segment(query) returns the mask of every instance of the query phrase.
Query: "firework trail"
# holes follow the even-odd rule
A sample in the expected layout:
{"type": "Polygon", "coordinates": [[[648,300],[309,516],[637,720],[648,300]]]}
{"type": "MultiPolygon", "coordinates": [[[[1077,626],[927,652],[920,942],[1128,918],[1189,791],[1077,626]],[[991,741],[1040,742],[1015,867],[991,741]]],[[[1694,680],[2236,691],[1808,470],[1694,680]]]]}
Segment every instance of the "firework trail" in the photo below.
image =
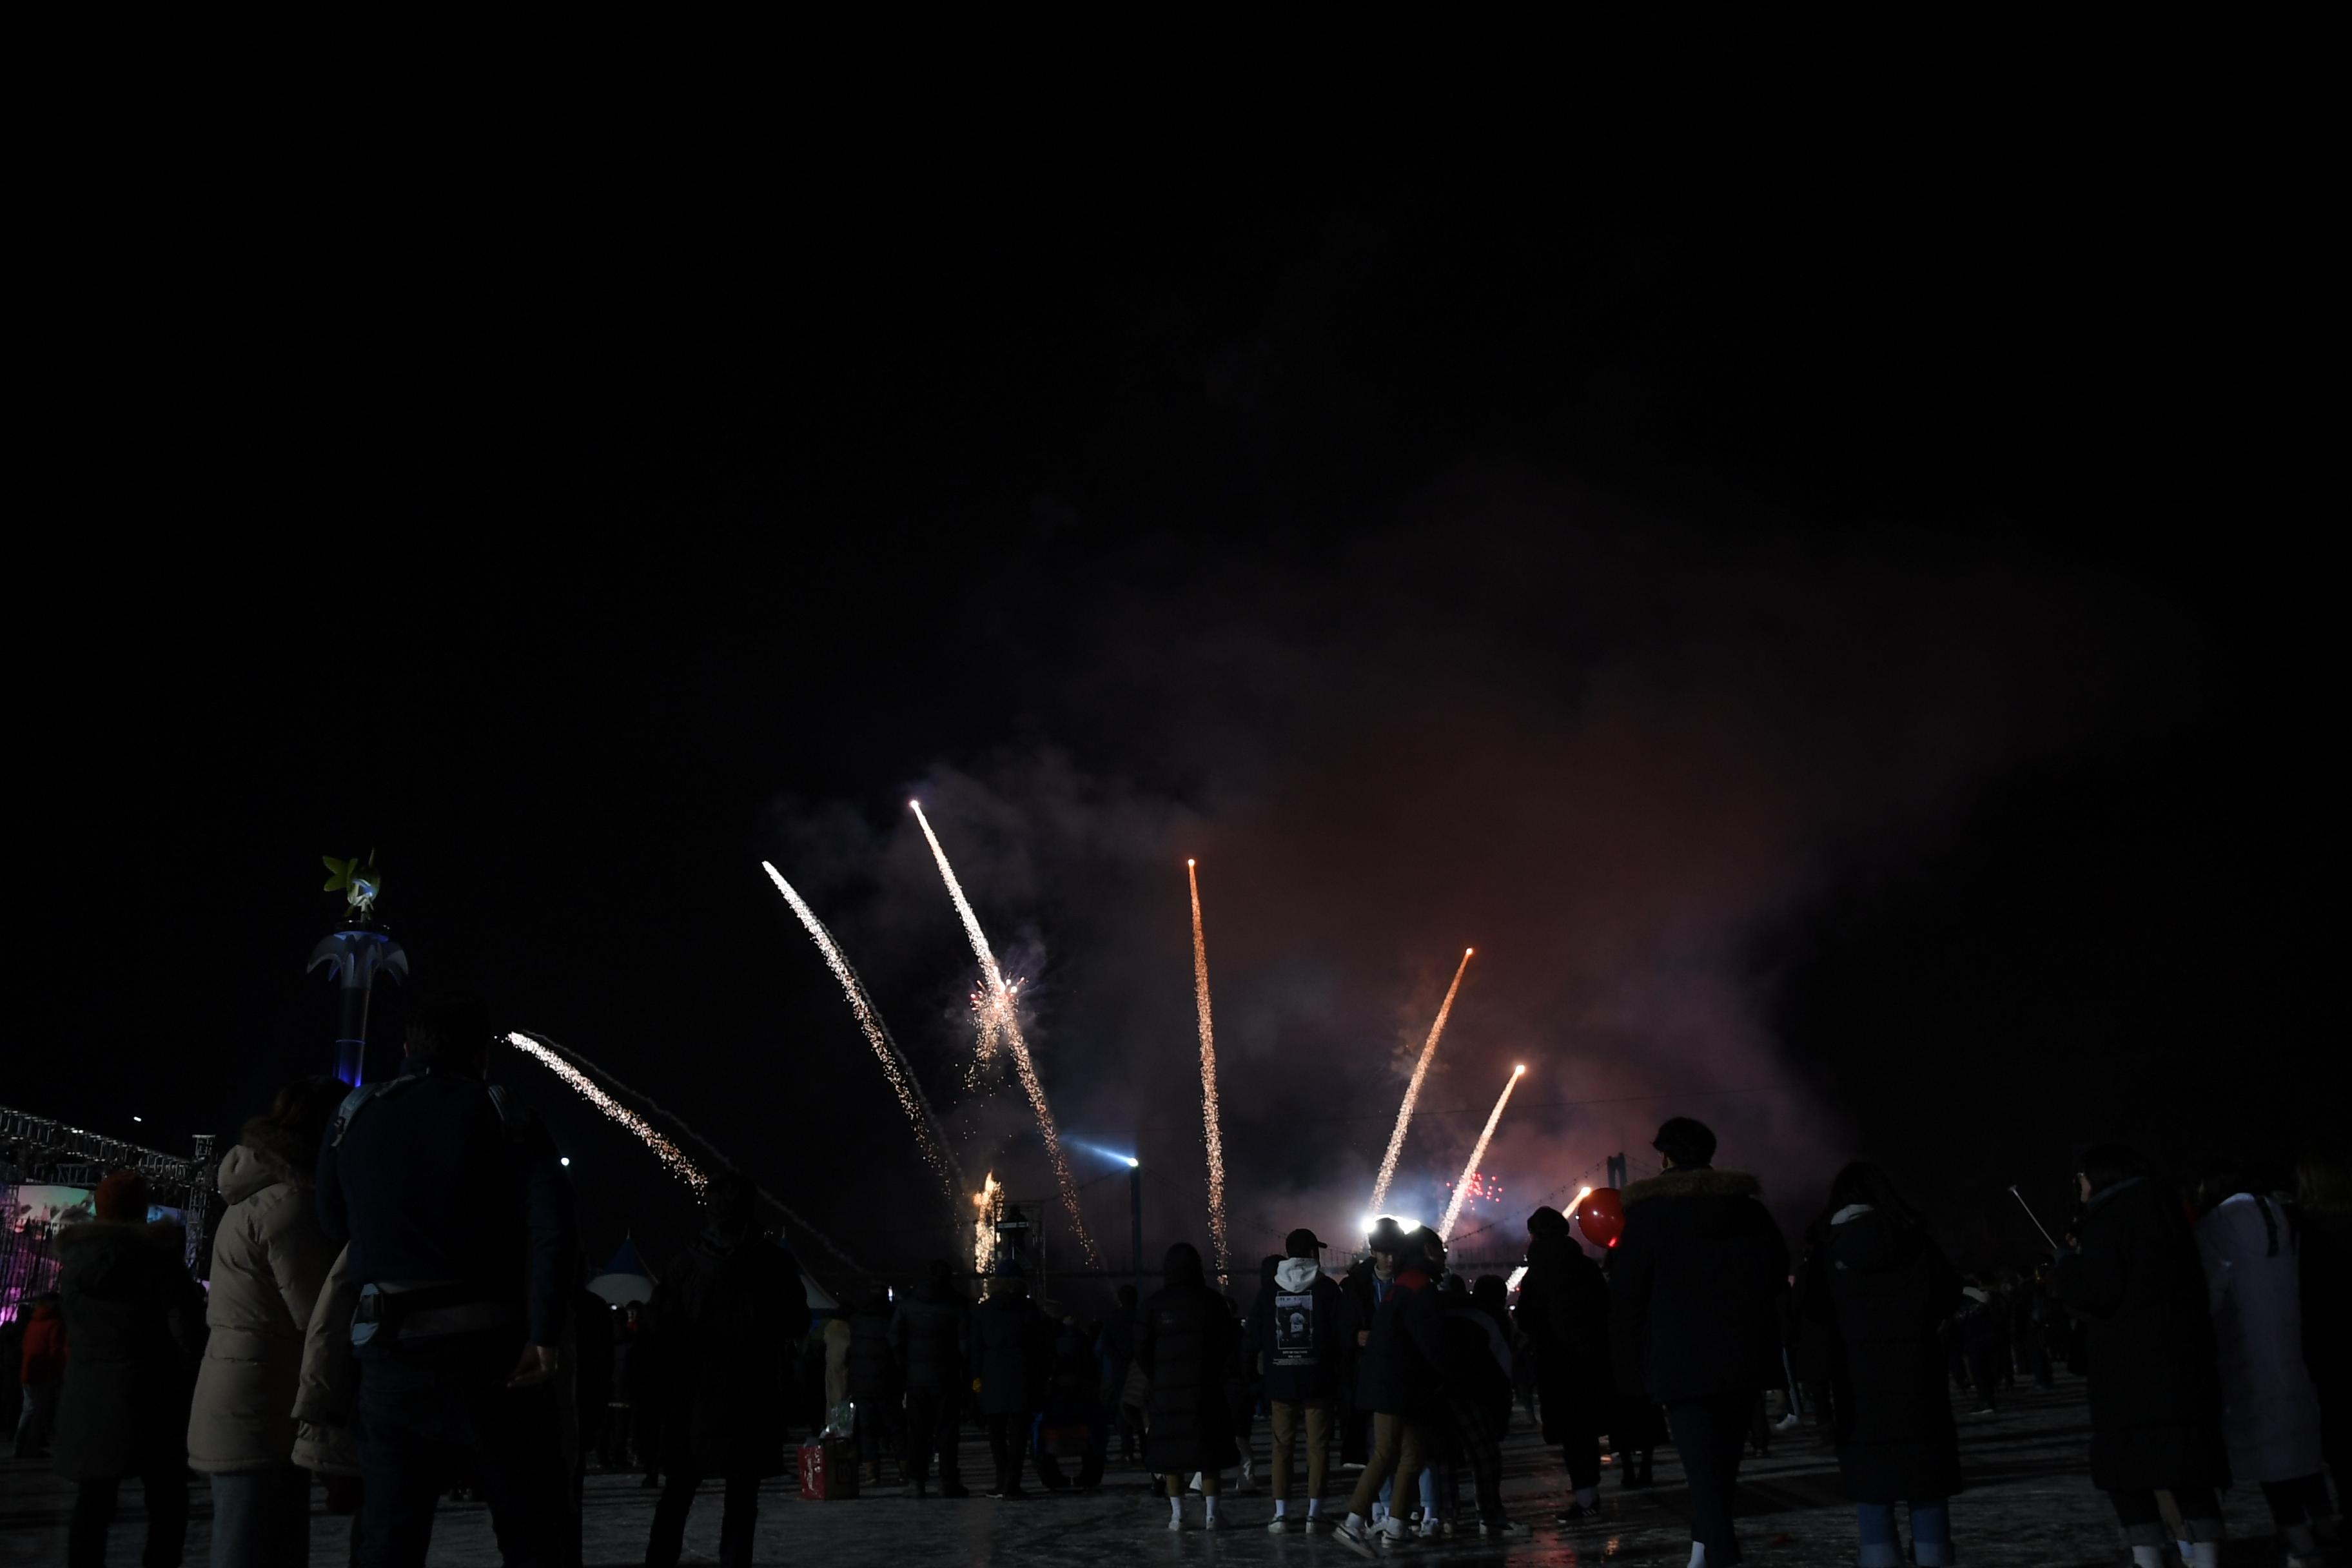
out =
{"type": "Polygon", "coordinates": [[[971,1195],[976,1214],[973,1225],[973,1260],[975,1276],[985,1278],[990,1274],[996,1246],[995,1224],[1003,1218],[1003,1190],[991,1171],[985,1175],[983,1190],[971,1195]]]}
{"type": "Polygon", "coordinates": [[[1418,1097],[1473,949],[1466,948],[1442,1004],[1410,1079],[1381,1168],[1367,1212],[1377,1213],[1391,1185],[1418,1097]]]}
{"type": "Polygon", "coordinates": [[[1475,1143],[1460,1179],[1456,1182],[1438,1229],[1440,1239],[1448,1237],[1456,1221],[1467,1193],[1471,1178],[1478,1169],[1507,1103],[1527,1068],[1521,1065],[1516,1067],[1496,1103],[1475,1143]]]}
{"type": "Polygon", "coordinates": [[[951,1201],[963,1191],[963,1175],[949,1149],[946,1134],[927,1098],[922,1093],[908,1064],[874,1006],[861,981],[825,927],[772,864],[763,860],[761,865],[812,937],[844,991],[858,1024],[873,1049],[913,1127],[922,1155],[942,1179],[951,1201]]]}
{"type": "Polygon", "coordinates": [[[1230,1273],[1223,1159],[1210,985],[1206,961],[1204,934],[1195,862],[1188,858],[1187,865],[1191,900],[1195,979],[1210,1211],[1209,1217],[1217,1271],[1221,1278],[1230,1273]]]}
{"type": "MultiPolygon", "coordinates": [[[[642,1116],[619,1104],[589,1076],[593,1073],[667,1122],[683,1138],[698,1146],[709,1166],[732,1173],[733,1165],[706,1139],[656,1102],[551,1039],[514,1030],[499,1037],[546,1067],[608,1118],[637,1135],[700,1198],[707,1189],[709,1175],[670,1140],[653,1129],[642,1116]]],[[[831,1239],[772,1194],[754,1184],[757,1196],[862,1279],[869,1274],[866,1267],[842,1251],[831,1239]]]]}
{"type": "MultiPolygon", "coordinates": [[[[1019,1026],[1013,991],[1004,981],[983,931],[919,801],[909,803],[933,855],[944,883],[962,921],[972,951],[981,964],[986,994],[1003,999],[1003,1007],[993,1010],[993,1020],[1001,1030],[1002,1044],[1009,1049],[1037,1122],[1074,1231],[1090,1267],[1101,1268],[1101,1258],[1084,1224],[1075,1182],[1047,1101],[1019,1026]]],[[[982,1047],[987,1045],[983,1027],[982,1047]]]]}

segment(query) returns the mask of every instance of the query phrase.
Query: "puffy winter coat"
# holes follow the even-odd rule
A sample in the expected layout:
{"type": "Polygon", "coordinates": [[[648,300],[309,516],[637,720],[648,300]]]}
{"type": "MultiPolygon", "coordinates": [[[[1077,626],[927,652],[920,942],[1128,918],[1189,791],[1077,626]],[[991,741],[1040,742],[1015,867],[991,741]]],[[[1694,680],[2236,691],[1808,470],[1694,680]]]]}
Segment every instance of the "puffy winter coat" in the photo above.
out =
{"type": "Polygon", "coordinates": [[[1374,1314],[1360,1367],[1357,1399],[1359,1409],[1419,1418],[1439,1414],[1444,1347],[1435,1289],[1428,1277],[1417,1266],[1401,1268],[1388,1286],[1374,1314]]]}
{"type": "Polygon", "coordinates": [[[305,1338],[292,1412],[298,1426],[292,1460],[298,1467],[325,1475],[355,1476],[360,1474],[357,1420],[359,1363],[352,1354],[348,1333],[359,1300],[361,1282],[351,1277],[347,1247],[337,1254],[316,1295],[305,1338]]]}
{"type": "Polygon", "coordinates": [[[117,1479],[182,1459],[194,1365],[202,1355],[204,1298],[184,1264],[184,1235],[178,1226],[95,1222],[70,1226],[60,1234],[62,1311],[69,1350],[53,1445],[53,1471],[72,1481],[117,1479]]]}
{"type": "Polygon", "coordinates": [[[2080,1250],[2061,1255],[2053,1274],[2058,1300],[2089,1321],[2091,1466],[2094,1484],[2105,1491],[2228,1485],[2229,1468],[2221,1437],[2222,1410],[2216,1347],[2199,1254],[2185,1217],[2168,1193],[2144,1179],[2132,1178],[2093,1194],[2079,1226],[2080,1250]]]}
{"type": "Polygon", "coordinates": [[[983,1414],[992,1415],[1026,1415],[1041,1409],[1055,1331],[1053,1324],[1026,1297],[1000,1283],[972,1311],[971,1338],[973,1376],[979,1380],[978,1406],[983,1414]]]}
{"type": "Polygon", "coordinates": [[[1478,1411],[1491,1435],[1498,1438],[1507,1430],[1512,1401],[1511,1352],[1500,1325],[1477,1305],[1464,1298],[1439,1302],[1444,1378],[1452,1395],[1478,1411]]]}
{"type": "Polygon", "coordinates": [[[1926,1231],[1864,1205],[1854,1205],[1833,1215],[1822,1251],[1832,1330],[1830,1366],[1841,1477],[1849,1495],[1859,1502],[1883,1503],[1948,1498],[1960,1490],[1958,1440],[1938,1328],[1959,1300],[1959,1277],[1926,1231]]]}
{"type": "Polygon", "coordinates": [[[2326,1449],[2336,1454],[2352,1447],[2352,1211],[2332,1207],[2305,1209],[2301,1227],[2302,1316],[2305,1361],[2321,1401],[2326,1449]]]}
{"type": "Polygon", "coordinates": [[[1155,1293],[1143,1303],[1134,1359],[1149,1378],[1146,1468],[1160,1474],[1220,1470],[1239,1463],[1224,1384],[1239,1331],[1223,1298],[1204,1284],[1176,1284],[1155,1293]]]}
{"type": "Polygon", "coordinates": [[[1623,1189],[1624,1227],[1612,1258],[1612,1340],[1619,1382],[1664,1405],[1712,1396],[1749,1394],[1780,1381],[1780,1296],[1786,1287],[1788,1258],[1784,1240],[1759,1200],[1757,1179],[1742,1173],[1697,1167],[1674,1169],[1623,1189]]]}
{"type": "Polygon", "coordinates": [[[1608,1430],[1616,1395],[1610,1371],[1610,1290],[1600,1268],[1566,1236],[1538,1236],[1531,1238],[1515,1321],[1532,1346],[1544,1440],[1554,1445],[1595,1436],[1608,1430]]]}
{"type": "Polygon", "coordinates": [[[189,1465],[201,1473],[225,1473],[263,1469],[289,1463],[297,1435],[294,1408],[308,1328],[321,1284],[339,1252],[318,1222],[303,1152],[287,1146],[274,1130],[248,1129],[245,1142],[230,1151],[220,1167],[216,1184],[227,1206],[215,1233],[211,1282],[205,1315],[209,1331],[186,1430],[189,1465]]]}
{"type": "Polygon", "coordinates": [[[2316,1473],[2325,1467],[2319,1396],[2305,1363],[2297,1233],[2283,1199],[2241,1194],[2218,1204],[2195,1227],[2206,1277],[2222,1386],[2225,1444],[2232,1472],[2241,1480],[2284,1482],[2316,1473]]]}
{"type": "Polygon", "coordinates": [[[1347,1347],[1351,1343],[1349,1306],[1339,1285],[1326,1275],[1312,1258],[1287,1258],[1276,1267],[1274,1279],[1262,1286],[1248,1319],[1253,1351],[1263,1361],[1264,1397],[1274,1403],[1337,1399],[1347,1347]]]}
{"type": "Polygon", "coordinates": [[[864,1411],[895,1404],[902,1393],[890,1340],[892,1309],[888,1300],[877,1298],[860,1304],[850,1317],[851,1338],[848,1364],[850,1396],[864,1411]]]}
{"type": "Polygon", "coordinates": [[[889,1328],[890,1342],[907,1388],[960,1394],[968,1387],[971,1348],[965,1302],[950,1293],[944,1300],[921,1295],[900,1301],[889,1328]]]}
{"type": "Polygon", "coordinates": [[[757,1236],[729,1237],[713,1230],[681,1255],[657,1287],[649,1309],[651,1358],[657,1390],[658,1452],[662,1470],[713,1476],[782,1474],[790,1366],[795,1343],[806,1331],[810,1314],[800,1275],[791,1257],[757,1236]]]}

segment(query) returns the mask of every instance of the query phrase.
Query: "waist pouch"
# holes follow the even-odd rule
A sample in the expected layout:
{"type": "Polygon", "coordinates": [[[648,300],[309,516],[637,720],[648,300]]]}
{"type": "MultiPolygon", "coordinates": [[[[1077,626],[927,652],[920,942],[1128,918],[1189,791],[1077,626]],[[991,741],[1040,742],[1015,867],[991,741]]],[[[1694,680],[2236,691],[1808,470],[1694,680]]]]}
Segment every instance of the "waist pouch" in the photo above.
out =
{"type": "Polygon", "coordinates": [[[487,1294],[480,1286],[465,1281],[387,1292],[373,1283],[362,1285],[351,1331],[352,1344],[381,1349],[401,1340],[422,1340],[498,1328],[520,1322],[524,1315],[520,1302],[487,1294]]]}

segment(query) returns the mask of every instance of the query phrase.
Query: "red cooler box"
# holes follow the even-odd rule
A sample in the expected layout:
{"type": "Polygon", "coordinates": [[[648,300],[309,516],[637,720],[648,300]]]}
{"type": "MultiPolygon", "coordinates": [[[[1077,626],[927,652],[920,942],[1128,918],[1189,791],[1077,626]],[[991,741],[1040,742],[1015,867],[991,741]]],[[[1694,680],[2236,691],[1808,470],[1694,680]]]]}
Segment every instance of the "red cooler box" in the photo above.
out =
{"type": "Polygon", "coordinates": [[[799,1448],[800,1495],[803,1500],[839,1500],[857,1498],[858,1465],[854,1440],[835,1437],[807,1440],[799,1448]]]}

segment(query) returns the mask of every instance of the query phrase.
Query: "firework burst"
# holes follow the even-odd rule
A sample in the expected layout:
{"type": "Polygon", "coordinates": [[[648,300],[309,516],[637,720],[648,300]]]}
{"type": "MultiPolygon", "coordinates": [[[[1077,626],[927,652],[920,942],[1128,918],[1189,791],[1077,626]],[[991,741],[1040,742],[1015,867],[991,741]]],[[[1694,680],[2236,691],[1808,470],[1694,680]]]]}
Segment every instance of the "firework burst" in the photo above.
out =
{"type": "Polygon", "coordinates": [[[1003,1005],[982,1016],[992,1016],[1001,1026],[1001,1044],[1009,1051],[1040,1130],[1067,1215],[1088,1265],[1099,1268],[1102,1259],[1084,1223],[1075,1183],[1052,1113],[1020,1026],[1012,988],[1005,982],[982,930],[919,801],[909,803],[932,853],[944,884],[964,926],[970,944],[982,968],[985,995],[1003,998],[1003,1005]]]}
{"type": "Polygon", "coordinates": [[[1391,1184],[1417,1100],[1474,948],[1466,948],[1412,1071],[1367,1209],[1378,1212],[1391,1184]]]}
{"type": "Polygon", "coordinates": [[[951,1199],[963,1189],[963,1176],[949,1148],[946,1134],[908,1062],[872,1003],[861,981],[828,930],[772,863],[761,861],[762,868],[807,930],[844,991],[857,1023],[868,1041],[913,1128],[923,1157],[940,1177],[951,1199]]]}
{"type": "Polygon", "coordinates": [[[1222,1148],[1211,993],[1205,951],[1204,931],[1195,861],[1187,859],[1191,903],[1203,1120],[1207,1165],[1210,1226],[1218,1274],[1223,1277],[1231,1273],[1225,1207],[1225,1176],[1222,1148]]]}
{"type": "Polygon", "coordinates": [[[1524,1064],[1516,1067],[1496,1103],[1475,1143],[1460,1178],[1455,1184],[1438,1229],[1440,1239],[1448,1238],[1469,1191],[1473,1176],[1478,1169],[1509,1098],[1526,1070],[1524,1064]]]}

